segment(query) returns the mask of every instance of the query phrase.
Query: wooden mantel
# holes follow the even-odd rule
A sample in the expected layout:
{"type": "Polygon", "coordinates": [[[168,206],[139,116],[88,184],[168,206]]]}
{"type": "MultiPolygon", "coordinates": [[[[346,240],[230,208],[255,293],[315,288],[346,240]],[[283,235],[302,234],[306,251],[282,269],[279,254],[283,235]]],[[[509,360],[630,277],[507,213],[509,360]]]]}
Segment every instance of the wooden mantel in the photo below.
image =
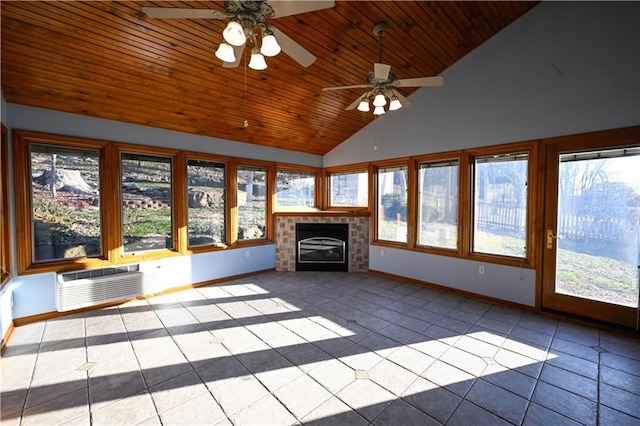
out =
{"type": "Polygon", "coordinates": [[[274,216],[287,217],[320,217],[324,216],[329,217],[370,217],[370,212],[365,210],[348,211],[340,210],[317,210],[311,211],[277,211],[273,213],[274,216]]]}

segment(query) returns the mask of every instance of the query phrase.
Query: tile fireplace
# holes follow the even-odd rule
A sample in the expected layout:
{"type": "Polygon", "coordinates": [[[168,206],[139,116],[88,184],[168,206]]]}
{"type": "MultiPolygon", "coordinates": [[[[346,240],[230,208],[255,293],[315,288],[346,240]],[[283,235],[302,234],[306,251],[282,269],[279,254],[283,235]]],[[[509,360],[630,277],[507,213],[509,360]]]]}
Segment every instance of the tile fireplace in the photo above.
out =
{"type": "Polygon", "coordinates": [[[369,261],[369,214],[365,212],[354,213],[350,212],[316,211],[318,212],[278,212],[274,213],[275,229],[274,241],[276,248],[276,271],[317,270],[311,268],[318,264],[320,259],[322,265],[335,269],[321,269],[326,270],[356,272],[367,272],[369,261]],[[297,230],[301,227],[305,229],[307,225],[333,225],[324,229],[328,232],[316,235],[304,230],[302,238],[297,238],[297,230]],[[342,243],[344,241],[344,269],[337,269],[342,243]],[[334,225],[343,228],[347,234],[333,234],[336,228],[332,229],[334,225]],[[302,248],[302,262],[299,262],[299,255],[302,248]],[[300,240],[306,240],[302,243],[300,248],[300,240]],[[313,236],[318,238],[309,241],[313,236]],[[298,269],[301,264],[306,266],[298,269]]]}

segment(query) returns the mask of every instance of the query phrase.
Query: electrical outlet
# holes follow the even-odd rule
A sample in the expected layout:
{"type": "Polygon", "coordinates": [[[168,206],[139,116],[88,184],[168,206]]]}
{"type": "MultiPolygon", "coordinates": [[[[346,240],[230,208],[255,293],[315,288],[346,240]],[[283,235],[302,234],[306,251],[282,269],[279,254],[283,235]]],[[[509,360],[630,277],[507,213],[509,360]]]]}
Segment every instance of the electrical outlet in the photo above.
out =
{"type": "Polygon", "coordinates": [[[245,252],[245,256],[246,258],[250,258],[251,257],[251,253],[250,250],[246,250],[245,252]]]}
{"type": "Polygon", "coordinates": [[[384,253],[385,254],[383,249],[381,249],[380,252],[380,256],[383,257],[384,257],[384,253]]]}
{"type": "Polygon", "coordinates": [[[485,267],[484,265],[480,265],[479,268],[479,273],[480,275],[484,275],[485,273],[485,267]]]}

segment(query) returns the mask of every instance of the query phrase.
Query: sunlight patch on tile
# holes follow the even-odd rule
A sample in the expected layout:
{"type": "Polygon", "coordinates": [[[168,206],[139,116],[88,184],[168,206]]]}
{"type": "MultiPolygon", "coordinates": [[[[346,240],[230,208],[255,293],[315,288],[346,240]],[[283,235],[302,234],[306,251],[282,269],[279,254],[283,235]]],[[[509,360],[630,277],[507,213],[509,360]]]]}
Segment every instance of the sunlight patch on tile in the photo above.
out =
{"type": "Polygon", "coordinates": [[[355,370],[355,378],[358,379],[369,379],[369,375],[367,371],[365,370],[355,370]]]}
{"type": "Polygon", "coordinates": [[[88,371],[95,367],[97,363],[93,362],[85,362],[77,368],[77,371],[88,371]]]}

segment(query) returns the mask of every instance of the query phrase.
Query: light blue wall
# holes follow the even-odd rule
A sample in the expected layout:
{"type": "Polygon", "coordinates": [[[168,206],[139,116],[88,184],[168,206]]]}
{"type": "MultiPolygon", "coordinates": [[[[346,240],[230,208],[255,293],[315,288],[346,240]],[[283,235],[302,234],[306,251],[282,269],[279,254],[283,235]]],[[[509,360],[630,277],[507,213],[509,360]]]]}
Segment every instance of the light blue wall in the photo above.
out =
{"type": "MultiPolygon", "coordinates": [[[[420,89],[409,97],[414,106],[385,114],[324,156],[325,167],[521,141],[630,126],[640,124],[640,2],[543,2],[521,18],[444,72],[444,87],[420,89]]],[[[343,114],[363,114],[354,110],[343,114]]]]}
{"type": "MultiPolygon", "coordinates": [[[[167,258],[159,260],[142,263],[142,268],[146,268],[151,273],[158,272],[158,279],[164,289],[168,289],[191,284],[275,268],[275,246],[271,244],[238,249],[167,258]]],[[[44,313],[56,311],[56,273],[44,273],[40,274],[19,276],[14,279],[8,289],[13,295],[13,301],[12,318],[21,318],[44,313]]],[[[3,314],[6,307],[3,303],[1,307],[3,314]]]]}
{"type": "Polygon", "coordinates": [[[9,103],[9,126],[13,129],[18,129],[128,143],[147,145],[228,156],[319,167],[323,166],[321,156],[245,143],[231,141],[197,135],[114,121],[9,103]]]}
{"type": "Polygon", "coordinates": [[[430,283],[436,283],[442,286],[529,306],[533,305],[535,298],[535,271],[530,269],[517,268],[496,264],[490,264],[399,249],[377,246],[370,246],[370,269],[430,283]],[[479,275],[479,265],[485,266],[485,275],[479,275]]]}
{"type": "MultiPolygon", "coordinates": [[[[322,157],[313,155],[199,136],[72,114],[8,103],[2,99],[2,120],[11,131],[18,129],[130,143],[141,144],[231,156],[314,166],[322,166],[322,157]]],[[[218,279],[241,274],[275,268],[275,246],[271,244],[253,247],[169,258],[158,261],[148,262],[161,269],[164,288],[169,288],[218,279]]],[[[0,329],[4,337],[13,319],[56,311],[56,273],[17,276],[0,292],[0,329]]],[[[11,200],[13,200],[13,184],[11,188],[11,200]]],[[[15,241],[15,226],[12,237],[15,241]]]]}
{"type": "MultiPolygon", "coordinates": [[[[409,97],[414,106],[386,114],[324,156],[325,167],[440,152],[616,128],[640,125],[640,2],[544,2],[444,72],[445,87],[421,89],[409,97]]],[[[460,259],[385,248],[385,257],[379,255],[380,247],[370,246],[370,268],[531,306],[535,305],[535,271],[496,265],[486,265],[486,276],[477,274],[480,263],[460,259]]],[[[354,110],[344,114],[359,114],[354,110]]]]}

